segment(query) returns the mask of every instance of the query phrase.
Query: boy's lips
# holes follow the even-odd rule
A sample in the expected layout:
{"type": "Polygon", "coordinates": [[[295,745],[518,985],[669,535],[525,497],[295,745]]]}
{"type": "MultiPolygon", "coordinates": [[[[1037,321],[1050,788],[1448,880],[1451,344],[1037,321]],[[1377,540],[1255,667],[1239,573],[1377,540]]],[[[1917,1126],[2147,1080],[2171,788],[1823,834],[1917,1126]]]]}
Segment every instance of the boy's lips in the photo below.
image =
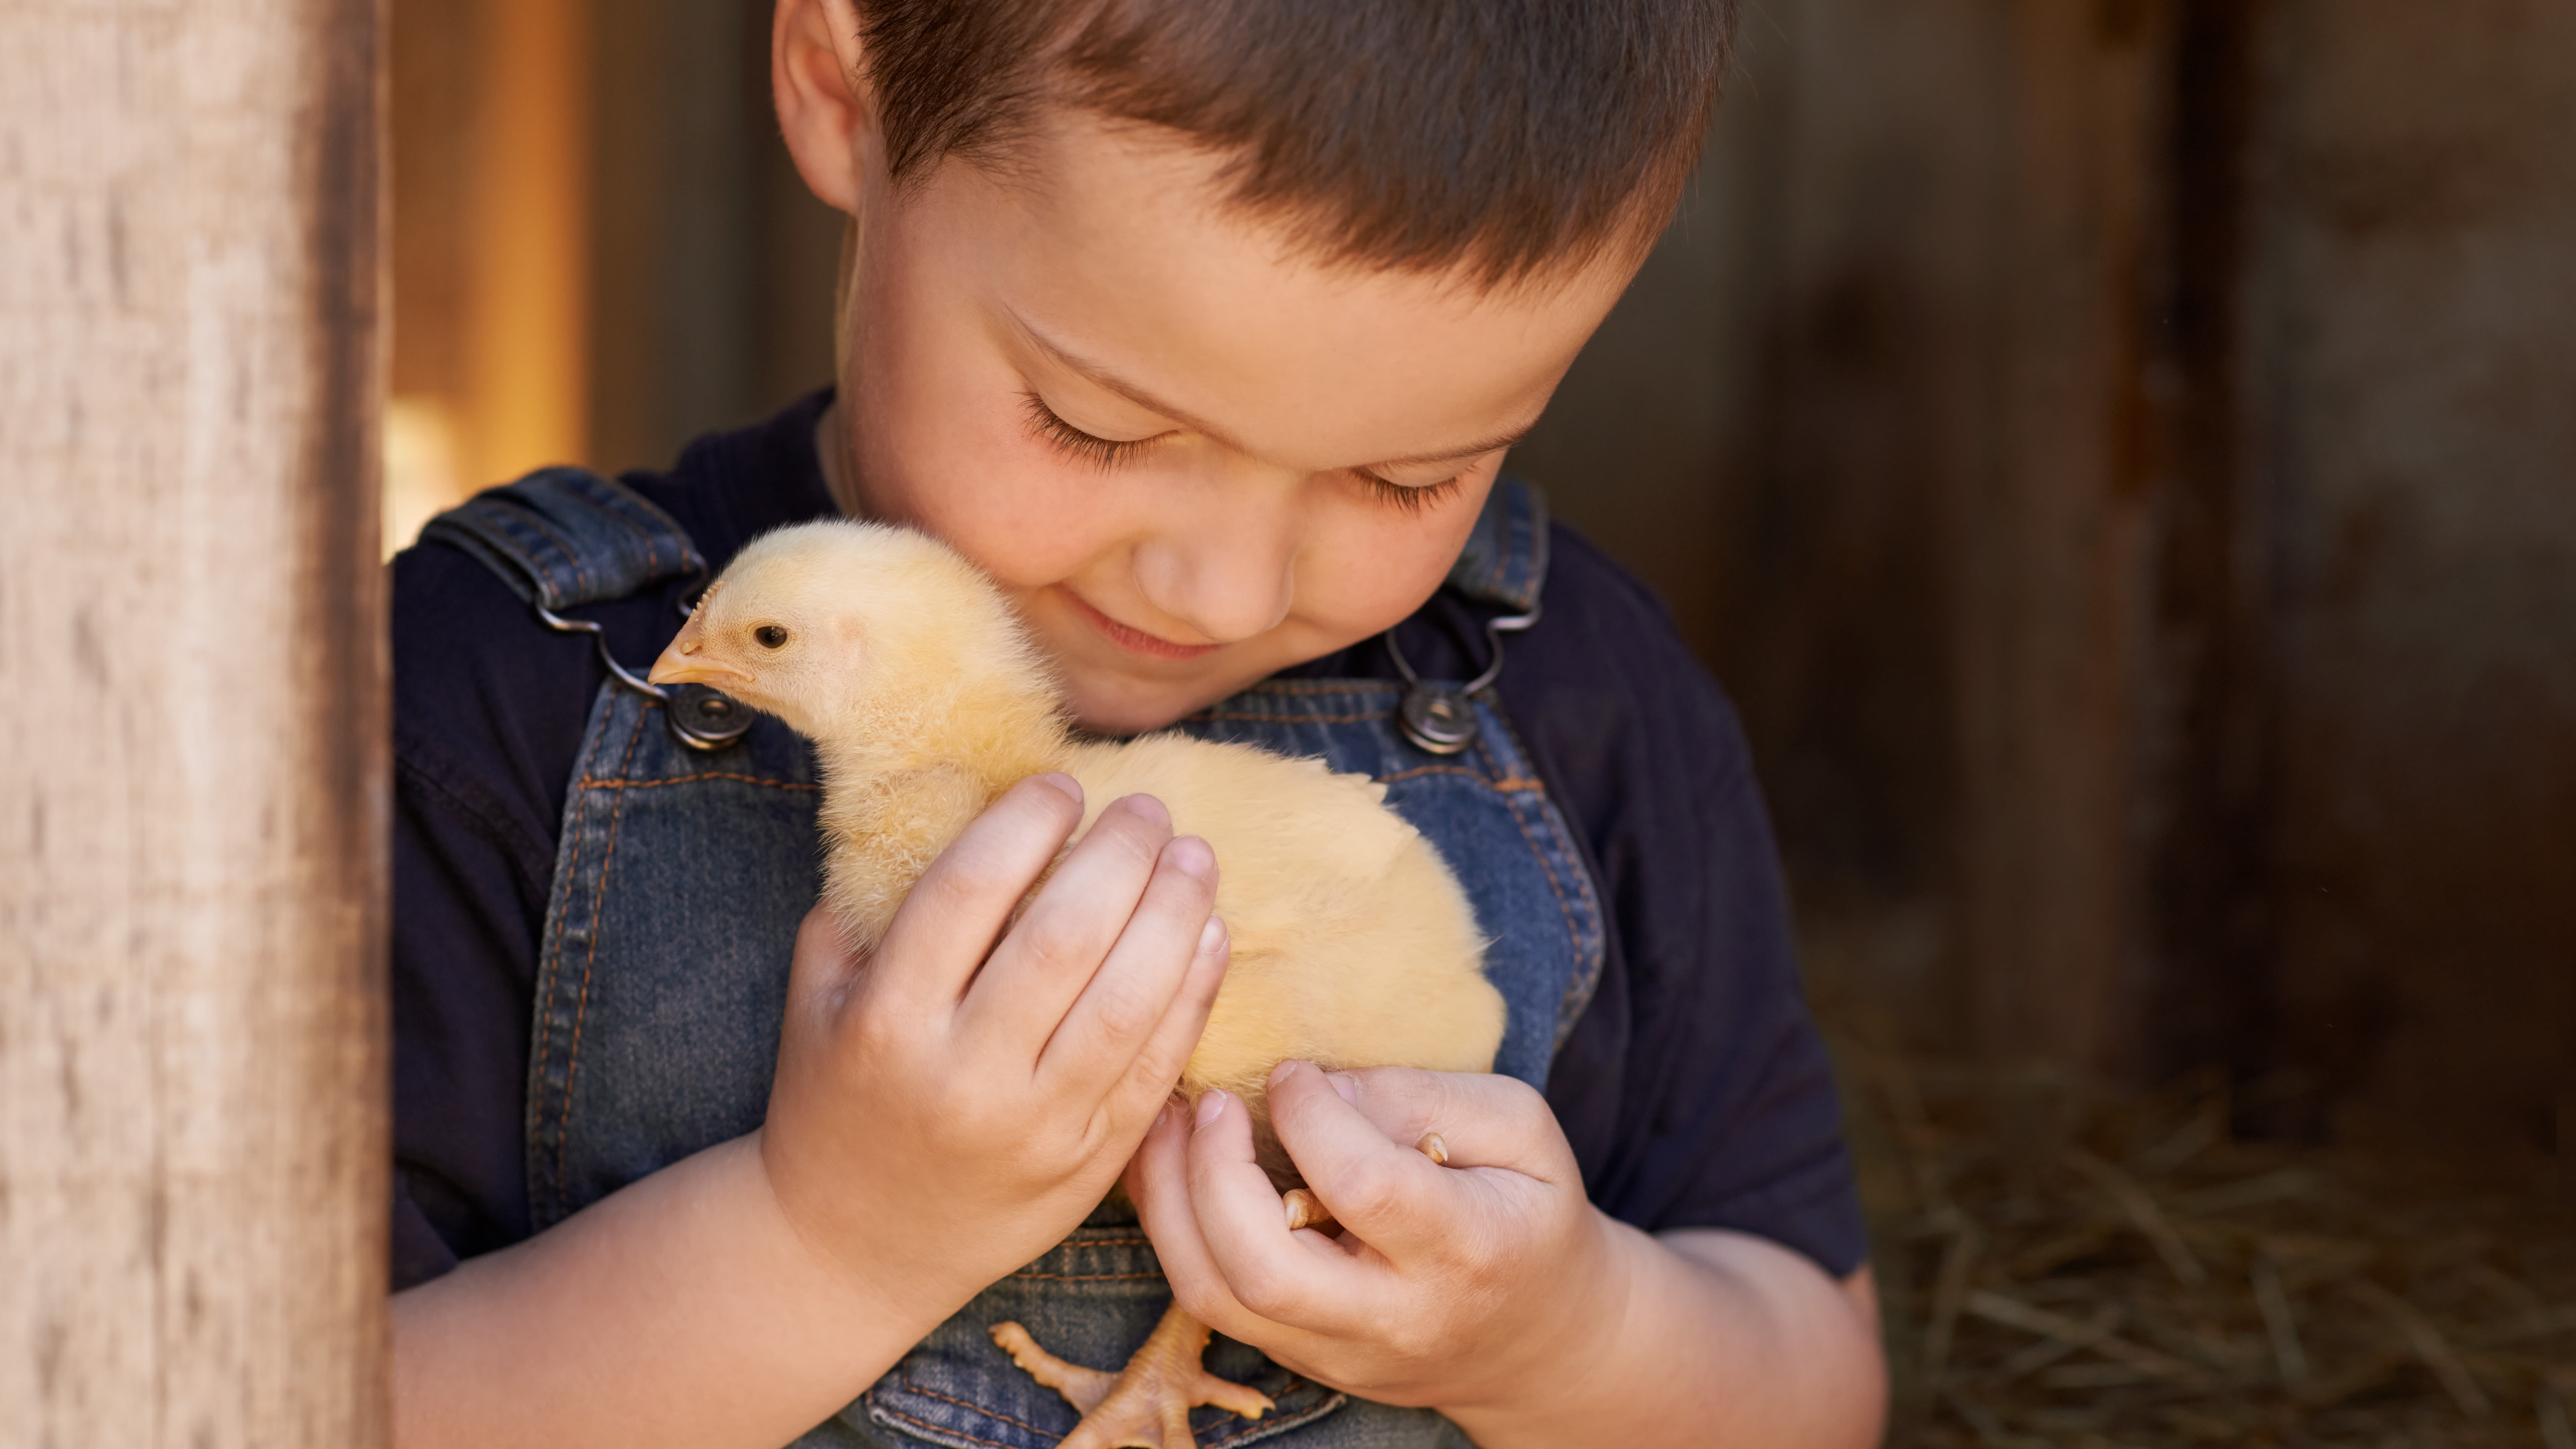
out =
{"type": "Polygon", "coordinates": [[[1063,589],[1063,593],[1073,604],[1077,612],[1099,632],[1124,649],[1156,658],[1183,661],[1201,658],[1224,647],[1220,644],[1188,645],[1170,641],[1123,624],[1091,604],[1071,589],[1063,589]]]}

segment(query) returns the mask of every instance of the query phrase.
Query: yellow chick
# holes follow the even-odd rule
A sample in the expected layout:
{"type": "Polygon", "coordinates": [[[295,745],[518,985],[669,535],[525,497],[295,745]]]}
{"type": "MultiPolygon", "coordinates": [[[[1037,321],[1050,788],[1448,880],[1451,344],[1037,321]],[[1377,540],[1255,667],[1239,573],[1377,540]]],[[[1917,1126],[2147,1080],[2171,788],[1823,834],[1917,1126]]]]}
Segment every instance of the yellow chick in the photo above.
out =
{"type": "MultiPolygon", "coordinates": [[[[1256,748],[1163,733],[1119,743],[1073,739],[1052,673],[1004,596],[973,565],[927,535],[882,525],[832,519],[767,533],[740,551],[650,673],[653,683],[704,683],[781,720],[814,743],[825,781],[820,820],[828,844],[825,897],[855,947],[873,947],[928,864],[999,794],[1030,774],[1061,769],[1084,788],[1086,829],[1101,808],[1128,794],[1151,793],[1169,809],[1175,831],[1206,838],[1221,864],[1215,907],[1232,937],[1230,969],[1180,1087],[1189,1099],[1219,1087],[1246,1100],[1272,1177],[1287,1187],[1295,1175],[1266,1128],[1265,1085],[1272,1067],[1293,1057],[1335,1069],[1397,1064],[1447,1071],[1489,1071],[1505,1028],[1505,1003],[1482,973],[1483,942],[1466,895],[1434,847],[1384,804],[1382,785],[1256,748]]],[[[997,1325],[993,1337],[1019,1364],[1086,1413],[1066,1449],[1185,1449],[1188,1409],[1203,1402],[1256,1418],[1271,1401],[1199,1368],[1208,1330],[1174,1307],[1117,1377],[1053,1358],[1016,1324],[997,1325]]],[[[1302,1189],[1291,1188],[1284,1208],[1293,1227],[1325,1217],[1302,1189]]]]}

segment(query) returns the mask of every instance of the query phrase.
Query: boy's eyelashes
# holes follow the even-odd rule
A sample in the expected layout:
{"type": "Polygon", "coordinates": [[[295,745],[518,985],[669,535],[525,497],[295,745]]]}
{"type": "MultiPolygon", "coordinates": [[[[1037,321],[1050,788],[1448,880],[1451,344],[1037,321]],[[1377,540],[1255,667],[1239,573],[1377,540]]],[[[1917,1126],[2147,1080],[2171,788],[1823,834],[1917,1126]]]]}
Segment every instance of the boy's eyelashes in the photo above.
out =
{"type": "MultiPolygon", "coordinates": [[[[1097,469],[1108,470],[1154,444],[1163,435],[1131,440],[1104,439],[1075,427],[1056,414],[1035,391],[1024,391],[1021,395],[1032,433],[1065,455],[1097,469]]],[[[1351,471],[1379,501],[1415,515],[1457,493],[1463,473],[1433,483],[1418,485],[1400,484],[1360,468],[1351,471]]]]}
{"type": "Polygon", "coordinates": [[[1153,437],[1131,440],[1104,439],[1072,426],[1055,413],[1035,391],[1024,391],[1021,396],[1031,429],[1037,436],[1068,456],[1102,470],[1115,466],[1156,441],[1153,437]]]}
{"type": "Polygon", "coordinates": [[[1379,500],[1410,515],[1419,515],[1436,503],[1444,502],[1458,491],[1463,475],[1453,475],[1436,483],[1421,485],[1399,484],[1362,470],[1353,471],[1379,500]]]}

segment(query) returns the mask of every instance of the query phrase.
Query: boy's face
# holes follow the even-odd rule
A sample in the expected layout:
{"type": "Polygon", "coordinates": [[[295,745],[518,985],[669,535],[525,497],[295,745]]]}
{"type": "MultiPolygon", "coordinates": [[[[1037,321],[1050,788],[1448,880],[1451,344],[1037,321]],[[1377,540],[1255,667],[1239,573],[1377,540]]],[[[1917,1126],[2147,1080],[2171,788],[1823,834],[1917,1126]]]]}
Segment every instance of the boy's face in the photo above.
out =
{"type": "Polygon", "coordinates": [[[1221,204],[1220,158],[1081,114],[1057,115],[1038,127],[1006,174],[952,158],[898,194],[887,178],[868,105],[841,82],[856,58],[834,40],[857,32],[839,0],[789,0],[780,9],[777,76],[784,129],[809,185],[857,220],[841,396],[821,439],[844,507],[925,528],[982,566],[1011,594],[1060,668],[1071,710],[1085,726],[1116,733],[1156,728],[1278,670],[1386,630],[1436,590],[1478,513],[1509,443],[1524,433],[1633,270],[1625,255],[1527,287],[1485,294],[1459,278],[1316,265],[1221,204]]]}

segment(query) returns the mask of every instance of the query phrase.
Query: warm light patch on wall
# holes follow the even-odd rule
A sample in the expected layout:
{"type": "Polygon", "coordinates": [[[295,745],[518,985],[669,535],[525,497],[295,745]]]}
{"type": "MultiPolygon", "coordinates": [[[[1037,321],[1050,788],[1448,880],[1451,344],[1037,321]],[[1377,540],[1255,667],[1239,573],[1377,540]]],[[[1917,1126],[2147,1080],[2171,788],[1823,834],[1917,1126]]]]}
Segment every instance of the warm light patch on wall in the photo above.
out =
{"type": "Polygon", "coordinates": [[[423,525],[432,517],[462,499],[471,489],[460,468],[452,410],[435,398],[395,397],[387,405],[384,429],[383,547],[386,558],[413,543],[423,525]]]}
{"type": "Polygon", "coordinates": [[[384,514],[387,552],[408,545],[426,519],[477,490],[547,464],[584,462],[588,451],[591,11],[589,0],[397,0],[393,7],[394,293],[393,401],[387,418],[384,514]]]}

